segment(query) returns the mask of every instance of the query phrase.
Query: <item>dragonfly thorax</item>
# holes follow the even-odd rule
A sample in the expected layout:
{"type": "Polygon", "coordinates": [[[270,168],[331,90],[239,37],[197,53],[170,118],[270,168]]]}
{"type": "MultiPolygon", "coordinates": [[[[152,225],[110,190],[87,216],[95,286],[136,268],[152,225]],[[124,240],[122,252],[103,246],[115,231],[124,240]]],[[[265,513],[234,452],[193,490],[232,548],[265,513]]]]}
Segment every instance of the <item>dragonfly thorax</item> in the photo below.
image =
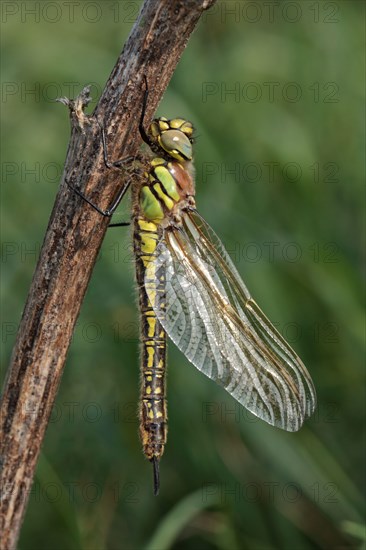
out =
{"type": "Polygon", "coordinates": [[[160,225],[166,226],[172,223],[177,226],[181,217],[181,212],[186,209],[195,208],[195,202],[194,197],[195,191],[194,186],[193,173],[190,169],[190,162],[167,161],[162,158],[154,158],[150,163],[150,170],[145,175],[145,180],[140,189],[139,196],[139,213],[143,215],[146,220],[160,225]]]}

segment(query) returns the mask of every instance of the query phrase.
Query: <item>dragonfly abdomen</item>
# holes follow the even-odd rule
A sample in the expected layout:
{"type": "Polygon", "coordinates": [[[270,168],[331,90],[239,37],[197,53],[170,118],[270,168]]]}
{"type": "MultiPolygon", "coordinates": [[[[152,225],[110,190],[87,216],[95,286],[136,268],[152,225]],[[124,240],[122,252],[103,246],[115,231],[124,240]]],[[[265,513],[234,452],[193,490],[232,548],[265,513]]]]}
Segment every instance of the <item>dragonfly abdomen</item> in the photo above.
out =
{"type": "Polygon", "coordinates": [[[166,307],[166,271],[158,267],[157,254],[158,243],[163,239],[164,228],[170,219],[174,219],[175,223],[179,223],[179,216],[175,213],[176,205],[183,200],[191,206],[194,202],[192,195],[194,190],[191,172],[180,166],[178,162],[168,162],[161,158],[155,158],[150,163],[149,171],[145,173],[145,179],[133,188],[134,218],[134,248],[136,260],[136,275],[139,291],[141,322],[141,366],[140,433],[144,454],[154,464],[154,490],[157,495],[159,488],[159,461],[163,453],[167,437],[167,408],[165,396],[166,334],[160,321],[164,322],[166,307]]]}
{"type": "Polygon", "coordinates": [[[156,224],[139,217],[135,220],[134,244],[136,261],[136,274],[139,291],[139,296],[141,319],[141,389],[140,412],[140,434],[145,456],[151,461],[159,461],[164,451],[167,435],[167,411],[165,395],[166,345],[166,334],[154,312],[155,301],[159,300],[159,308],[164,309],[165,281],[164,274],[157,274],[154,262],[156,245],[160,235],[160,230],[156,224]],[[148,298],[145,287],[147,283],[149,287],[150,299],[148,298]],[[148,283],[145,282],[148,276],[148,283]]]}

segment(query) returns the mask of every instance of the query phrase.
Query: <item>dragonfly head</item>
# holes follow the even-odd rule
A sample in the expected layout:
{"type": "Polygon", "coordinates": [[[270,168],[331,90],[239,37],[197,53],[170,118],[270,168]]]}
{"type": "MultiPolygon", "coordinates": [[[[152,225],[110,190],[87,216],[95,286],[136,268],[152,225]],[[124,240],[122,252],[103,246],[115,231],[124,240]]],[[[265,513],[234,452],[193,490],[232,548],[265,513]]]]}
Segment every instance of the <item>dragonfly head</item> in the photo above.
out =
{"type": "Polygon", "coordinates": [[[192,160],[193,155],[192,151],[193,133],[193,127],[191,123],[183,119],[179,118],[169,120],[164,117],[159,117],[161,118],[154,119],[149,129],[149,135],[154,145],[156,145],[156,152],[165,152],[164,157],[167,154],[177,160],[183,162],[192,160]]]}

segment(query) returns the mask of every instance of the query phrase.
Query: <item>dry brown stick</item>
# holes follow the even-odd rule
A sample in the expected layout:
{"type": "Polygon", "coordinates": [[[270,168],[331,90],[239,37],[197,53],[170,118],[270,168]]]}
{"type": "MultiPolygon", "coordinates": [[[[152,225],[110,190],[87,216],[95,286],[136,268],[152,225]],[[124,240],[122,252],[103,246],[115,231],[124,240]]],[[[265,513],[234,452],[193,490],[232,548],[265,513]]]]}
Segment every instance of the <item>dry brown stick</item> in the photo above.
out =
{"type": "Polygon", "coordinates": [[[146,0],[129,38],[114,68],[103,93],[92,116],[84,115],[84,108],[88,101],[88,94],[86,90],[74,101],[66,101],[70,109],[72,130],[63,177],[51,216],[21,322],[9,369],[1,406],[2,495],[0,512],[1,518],[2,548],[6,550],[15,548],[31,485],[37,460],[61,376],[72,333],[95,261],[109,222],[69,189],[65,182],[65,177],[103,209],[108,206],[122,184],[122,176],[119,170],[109,170],[104,166],[100,127],[105,127],[109,158],[114,159],[136,154],[141,141],[138,130],[138,125],[144,88],[143,75],[147,77],[150,92],[146,115],[147,122],[155,110],[190,36],[203,12],[214,4],[216,0],[146,0]]]}

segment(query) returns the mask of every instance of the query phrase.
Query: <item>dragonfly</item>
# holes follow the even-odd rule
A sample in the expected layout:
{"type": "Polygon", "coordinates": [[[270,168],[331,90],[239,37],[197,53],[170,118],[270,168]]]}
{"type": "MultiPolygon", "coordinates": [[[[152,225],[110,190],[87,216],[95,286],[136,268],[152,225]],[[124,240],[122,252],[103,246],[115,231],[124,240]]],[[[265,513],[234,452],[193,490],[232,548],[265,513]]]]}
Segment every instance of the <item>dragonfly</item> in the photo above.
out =
{"type": "MultiPolygon", "coordinates": [[[[103,216],[112,216],[130,185],[132,196],[132,214],[134,250],[140,313],[141,360],[140,433],[144,455],[153,464],[154,494],[158,495],[160,484],[159,464],[167,441],[167,410],[165,377],[167,366],[167,335],[195,367],[222,387],[246,409],[269,424],[290,432],[299,430],[306,418],[310,417],[316,407],[316,394],[313,382],[302,361],[261,310],[246,287],[224,246],[213,230],[196,210],[193,156],[193,124],[183,118],[168,119],[164,117],[155,118],[145,131],[144,123],[148,94],[148,85],[145,77],[145,92],[139,127],[141,137],[151,150],[154,156],[145,160],[137,176],[123,187],[111,207],[103,211],[76,188],[71,188],[103,216]]],[[[121,167],[121,162],[109,163],[106,152],[106,139],[102,131],[106,165],[121,167]]],[[[128,224],[112,223],[114,227],[128,224]]]]}

